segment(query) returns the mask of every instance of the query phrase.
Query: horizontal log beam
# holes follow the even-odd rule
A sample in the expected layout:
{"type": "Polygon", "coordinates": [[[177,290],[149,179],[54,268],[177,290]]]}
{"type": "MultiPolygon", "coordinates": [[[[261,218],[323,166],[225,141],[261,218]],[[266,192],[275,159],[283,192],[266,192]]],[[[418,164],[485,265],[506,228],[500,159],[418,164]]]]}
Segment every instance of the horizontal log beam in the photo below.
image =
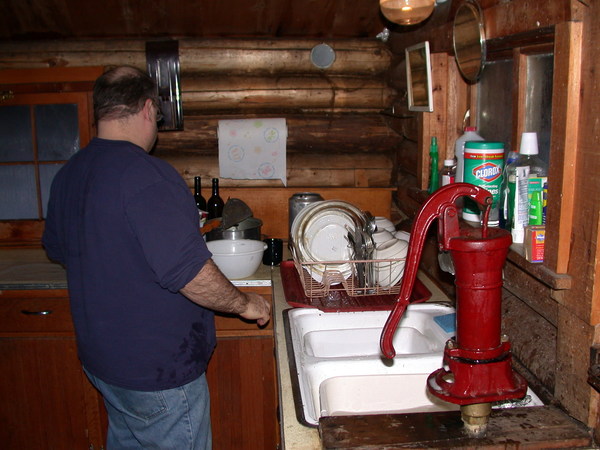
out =
{"type": "MultiPolygon", "coordinates": [[[[330,74],[349,73],[371,75],[384,73],[389,65],[392,56],[383,43],[369,39],[335,40],[327,43],[335,50],[336,59],[332,66],[325,71],[314,66],[310,60],[310,52],[314,46],[324,41],[311,39],[245,40],[183,39],[178,41],[182,77],[195,74],[224,73],[230,75],[239,74],[326,73],[330,74]]],[[[146,40],[105,40],[38,41],[32,42],[0,42],[0,69],[13,68],[42,68],[62,66],[131,65],[141,68],[146,68],[145,49],[146,40]]]]}
{"type": "MultiPolygon", "coordinates": [[[[383,154],[348,154],[344,155],[336,154],[325,155],[309,154],[293,154],[287,156],[287,183],[288,187],[299,186],[370,187],[388,187],[392,185],[392,178],[393,162],[390,156],[383,154]]],[[[171,154],[160,157],[175,167],[191,188],[194,176],[201,176],[203,189],[209,190],[211,178],[220,177],[218,155],[175,155],[171,154]]],[[[238,180],[222,178],[220,184],[225,187],[238,186],[271,187],[283,186],[281,180],[238,180]]]]}
{"type": "MultiPolygon", "coordinates": [[[[387,127],[385,117],[379,114],[364,114],[359,116],[354,114],[332,115],[293,115],[283,114],[286,120],[288,130],[287,147],[288,153],[299,152],[304,153],[308,151],[321,153],[360,152],[374,153],[391,151],[398,148],[404,138],[387,127]]],[[[217,151],[218,145],[217,129],[219,119],[248,119],[256,115],[198,116],[190,116],[188,111],[184,108],[184,130],[180,131],[159,133],[159,137],[156,151],[162,153],[171,152],[212,153],[217,151]]]]}

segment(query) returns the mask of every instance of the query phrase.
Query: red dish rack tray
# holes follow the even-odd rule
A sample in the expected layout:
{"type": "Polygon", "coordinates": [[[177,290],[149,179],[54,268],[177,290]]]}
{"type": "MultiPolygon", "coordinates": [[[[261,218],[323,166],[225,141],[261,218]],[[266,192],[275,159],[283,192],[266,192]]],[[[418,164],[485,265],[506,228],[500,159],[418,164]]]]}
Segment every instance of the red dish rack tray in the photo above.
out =
{"type": "MultiPolygon", "coordinates": [[[[319,309],[325,312],[382,310],[391,310],[397,301],[400,283],[387,289],[377,288],[356,288],[349,293],[347,287],[352,280],[346,282],[326,286],[313,280],[302,265],[293,260],[281,262],[280,269],[284,293],[287,303],[293,307],[311,307],[319,309]]],[[[432,294],[420,280],[416,278],[410,301],[416,303],[428,300],[432,294]]],[[[354,288],[350,285],[351,290],[354,288]]]]}

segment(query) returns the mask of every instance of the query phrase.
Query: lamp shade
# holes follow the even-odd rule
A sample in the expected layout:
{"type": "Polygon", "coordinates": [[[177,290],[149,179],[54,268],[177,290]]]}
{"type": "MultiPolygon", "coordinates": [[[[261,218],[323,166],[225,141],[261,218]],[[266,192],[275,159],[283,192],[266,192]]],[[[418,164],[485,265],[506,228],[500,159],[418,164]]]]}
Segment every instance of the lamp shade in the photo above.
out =
{"type": "Polygon", "coordinates": [[[383,14],[389,21],[402,25],[412,25],[420,22],[428,18],[431,14],[435,6],[435,0],[380,0],[380,7],[383,14]]]}

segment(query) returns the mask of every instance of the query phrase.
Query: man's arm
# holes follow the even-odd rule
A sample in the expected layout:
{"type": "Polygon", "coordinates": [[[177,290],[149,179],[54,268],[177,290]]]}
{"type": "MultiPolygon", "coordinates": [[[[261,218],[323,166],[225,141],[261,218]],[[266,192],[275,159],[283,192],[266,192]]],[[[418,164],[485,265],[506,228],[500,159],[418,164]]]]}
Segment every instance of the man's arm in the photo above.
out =
{"type": "Polygon", "coordinates": [[[217,311],[237,314],[246,319],[257,320],[258,325],[265,325],[270,319],[271,304],[259,294],[242,292],[238,289],[225,277],[212,260],[208,260],[196,276],[185,286],[179,291],[194,302],[204,307],[217,311]]]}

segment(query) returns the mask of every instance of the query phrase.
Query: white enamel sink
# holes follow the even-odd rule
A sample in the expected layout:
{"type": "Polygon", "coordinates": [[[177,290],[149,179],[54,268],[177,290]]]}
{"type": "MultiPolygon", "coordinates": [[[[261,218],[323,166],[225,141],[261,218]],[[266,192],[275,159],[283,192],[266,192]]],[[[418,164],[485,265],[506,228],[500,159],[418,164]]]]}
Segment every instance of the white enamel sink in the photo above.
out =
{"type": "MultiPolygon", "coordinates": [[[[393,375],[342,376],[329,378],[322,383],[319,389],[321,416],[331,416],[367,414],[414,413],[447,411],[460,410],[459,405],[446,402],[433,395],[427,390],[426,385],[428,374],[407,374],[393,375]]],[[[493,403],[493,408],[503,408],[527,406],[542,406],[543,402],[529,388],[526,396],[520,400],[493,403]]]]}
{"type": "Polygon", "coordinates": [[[393,361],[380,357],[379,338],[390,311],[377,311],[326,313],[314,308],[299,308],[287,311],[288,346],[293,350],[290,354],[292,376],[297,375],[298,386],[295,395],[301,421],[309,425],[318,425],[319,417],[337,415],[421,412],[455,410],[458,406],[441,401],[427,392],[426,381],[429,374],[441,367],[445,342],[454,335],[454,321],[433,319],[438,316],[443,319],[454,313],[454,308],[445,305],[432,303],[411,304],[402,318],[393,340],[397,354],[393,361]]]}

